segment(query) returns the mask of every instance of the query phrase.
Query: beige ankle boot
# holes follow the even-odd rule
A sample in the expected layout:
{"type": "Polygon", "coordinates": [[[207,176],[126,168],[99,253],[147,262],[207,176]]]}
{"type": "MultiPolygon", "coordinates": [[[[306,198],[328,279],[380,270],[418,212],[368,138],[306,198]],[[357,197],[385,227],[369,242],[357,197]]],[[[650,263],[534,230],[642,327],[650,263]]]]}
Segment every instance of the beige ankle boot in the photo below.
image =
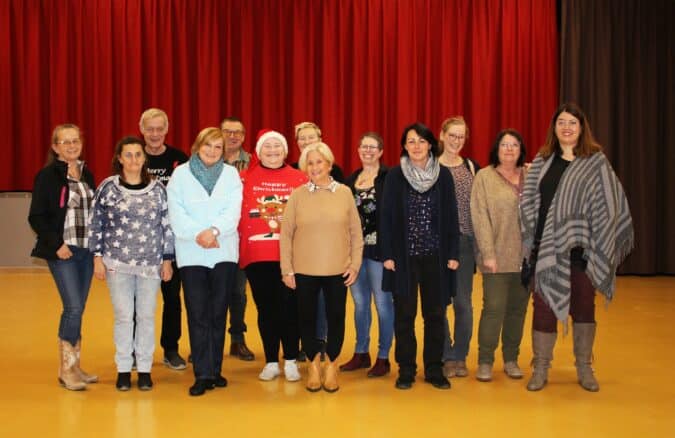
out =
{"type": "Polygon", "coordinates": [[[551,333],[532,330],[532,343],[534,355],[532,362],[533,366],[533,373],[527,385],[527,390],[532,391],[537,391],[543,389],[547,382],[548,372],[553,355],[553,351],[558,333],[551,333]]]}
{"type": "Polygon", "coordinates": [[[326,391],[331,393],[336,391],[339,389],[338,380],[338,366],[336,361],[329,361],[325,369],[325,376],[323,384],[323,389],[326,391]]]}
{"type": "Polygon", "coordinates": [[[76,355],[77,359],[75,366],[76,371],[84,382],[88,384],[94,383],[98,383],[98,376],[96,375],[90,374],[84,371],[80,367],[81,345],[81,340],[79,340],[75,346],[76,355]]]}
{"type": "Polygon", "coordinates": [[[307,380],[306,389],[311,392],[318,392],[321,388],[321,383],[320,360],[320,355],[318,352],[308,366],[308,376],[307,380]]]}
{"type": "Polygon", "coordinates": [[[86,389],[86,384],[82,379],[75,369],[75,365],[77,361],[77,357],[75,349],[68,341],[63,340],[59,340],[60,358],[59,383],[67,389],[77,391],[86,389]]]}
{"type": "Polygon", "coordinates": [[[599,391],[599,385],[595,377],[591,366],[592,354],[592,349],[595,337],[596,327],[596,323],[573,323],[573,336],[574,352],[576,360],[575,365],[577,370],[578,382],[584,389],[591,392],[595,392],[599,391]]]}

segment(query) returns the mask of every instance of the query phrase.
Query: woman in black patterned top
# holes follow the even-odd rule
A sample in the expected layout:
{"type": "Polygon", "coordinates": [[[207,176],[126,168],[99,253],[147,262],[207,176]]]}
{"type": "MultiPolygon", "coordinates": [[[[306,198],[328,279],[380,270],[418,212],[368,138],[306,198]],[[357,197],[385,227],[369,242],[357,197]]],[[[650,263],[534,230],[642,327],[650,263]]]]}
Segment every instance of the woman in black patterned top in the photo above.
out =
{"type": "Polygon", "coordinates": [[[355,353],[351,360],[340,367],[341,371],[351,371],[372,366],[369,352],[371,317],[371,295],[374,299],[378,318],[379,334],[377,359],[367,374],[371,378],[385,375],[390,371],[389,354],[393,339],[394,308],[391,293],[382,290],[383,266],[378,243],[378,217],[380,213],[378,206],[383,193],[385,177],[388,169],[379,162],[383,152],[383,141],[379,134],[367,131],[360,139],[358,152],[363,166],[349,177],[346,182],[353,192],[362,225],[364,242],[363,260],[357,281],[351,286],[351,292],[354,303],[354,314],[356,333],[356,342],[355,353]]]}

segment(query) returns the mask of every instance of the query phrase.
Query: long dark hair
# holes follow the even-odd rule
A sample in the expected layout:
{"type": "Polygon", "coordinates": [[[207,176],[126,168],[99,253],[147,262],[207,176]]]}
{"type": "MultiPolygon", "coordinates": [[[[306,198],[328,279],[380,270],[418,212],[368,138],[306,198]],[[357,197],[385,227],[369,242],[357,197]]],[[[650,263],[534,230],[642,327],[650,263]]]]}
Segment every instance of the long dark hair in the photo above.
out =
{"type": "Polygon", "coordinates": [[[576,146],[574,147],[573,152],[576,157],[588,157],[602,150],[602,146],[596,141],[593,135],[587,118],[585,114],[577,104],[571,102],[567,102],[559,106],[551,119],[547,134],[545,143],[538,152],[543,158],[547,158],[555,152],[561,152],[560,143],[555,133],[555,129],[558,117],[562,112],[566,112],[572,115],[579,120],[580,126],[580,135],[576,146]]]}
{"type": "Polygon", "coordinates": [[[141,146],[141,150],[144,156],[144,162],[141,171],[141,180],[143,184],[147,184],[151,181],[152,177],[147,168],[148,158],[144,147],[144,143],[140,138],[133,136],[126,136],[117,142],[113,156],[111,170],[113,175],[118,175],[124,180],[123,167],[119,160],[123,151],[125,145],[137,144],[141,146]]]}

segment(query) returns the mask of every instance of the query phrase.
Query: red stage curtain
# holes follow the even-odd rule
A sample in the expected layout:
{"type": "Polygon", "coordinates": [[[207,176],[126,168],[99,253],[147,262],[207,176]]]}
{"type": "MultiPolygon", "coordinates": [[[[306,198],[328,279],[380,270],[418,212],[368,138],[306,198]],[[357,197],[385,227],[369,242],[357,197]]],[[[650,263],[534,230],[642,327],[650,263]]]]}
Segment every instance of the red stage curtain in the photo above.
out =
{"type": "MultiPolygon", "coordinates": [[[[293,124],[310,119],[322,126],[325,141],[334,149],[337,161],[348,172],[359,166],[355,148],[359,135],[366,130],[380,131],[386,142],[385,163],[398,163],[400,131],[404,125],[419,119],[438,133],[440,122],[449,115],[464,114],[472,131],[466,154],[485,164],[493,137],[500,128],[513,127],[523,132],[531,157],[542,142],[549,118],[558,101],[558,56],[555,0],[229,0],[0,0],[0,132],[4,132],[7,154],[1,162],[0,190],[30,190],[35,172],[42,166],[53,126],[69,121],[82,126],[86,142],[84,155],[99,181],[109,174],[112,145],[124,134],[138,134],[137,124],[141,112],[152,105],[166,110],[170,119],[169,142],[187,151],[200,128],[218,124],[225,115],[238,115],[247,127],[246,147],[250,149],[258,129],[268,127],[282,131],[293,144],[293,124]]],[[[297,149],[292,147],[290,161],[297,159],[297,149]]]]}

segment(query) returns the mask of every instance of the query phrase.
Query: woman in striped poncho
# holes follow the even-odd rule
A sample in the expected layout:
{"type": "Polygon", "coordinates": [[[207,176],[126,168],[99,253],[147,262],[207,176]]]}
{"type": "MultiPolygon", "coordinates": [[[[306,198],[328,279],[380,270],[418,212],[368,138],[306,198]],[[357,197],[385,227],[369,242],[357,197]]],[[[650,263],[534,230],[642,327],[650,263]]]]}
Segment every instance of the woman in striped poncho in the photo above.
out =
{"type": "Polygon", "coordinates": [[[521,199],[521,226],[525,254],[532,254],[535,260],[533,334],[534,372],[527,386],[528,390],[535,391],[544,388],[556,339],[557,319],[565,324],[570,314],[573,321],[573,340],[578,380],[581,386],[588,391],[599,391],[599,386],[590,365],[596,329],[594,299],[596,289],[610,301],[614,293],[616,268],[633,247],[633,227],[627,200],[622,187],[600,147],[593,137],[587,118],[579,107],[569,102],[559,106],[552,118],[545,143],[530,167],[521,199]]]}

